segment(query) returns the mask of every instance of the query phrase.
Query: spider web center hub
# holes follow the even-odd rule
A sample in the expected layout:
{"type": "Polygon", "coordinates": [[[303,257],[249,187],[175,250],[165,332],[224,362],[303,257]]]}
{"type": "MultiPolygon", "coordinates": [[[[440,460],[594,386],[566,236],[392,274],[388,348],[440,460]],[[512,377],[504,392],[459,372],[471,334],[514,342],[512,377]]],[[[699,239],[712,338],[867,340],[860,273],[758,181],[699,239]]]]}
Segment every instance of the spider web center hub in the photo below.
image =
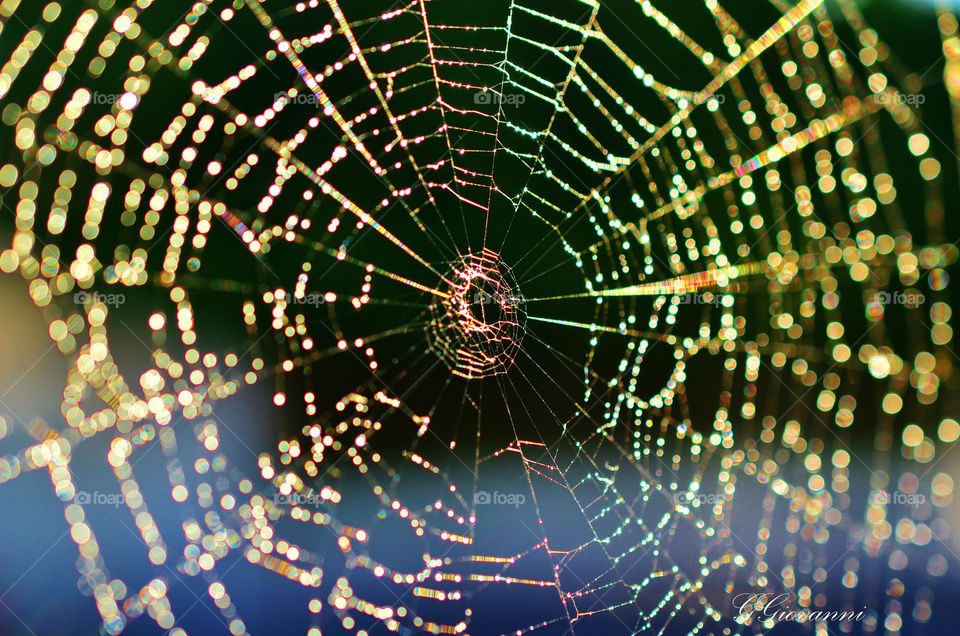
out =
{"type": "Polygon", "coordinates": [[[468,379],[477,379],[506,372],[513,362],[521,344],[526,316],[523,300],[519,293],[513,273],[492,250],[485,248],[481,252],[467,254],[454,261],[446,273],[442,291],[449,296],[436,300],[430,307],[430,319],[425,330],[430,348],[453,374],[468,379]]]}

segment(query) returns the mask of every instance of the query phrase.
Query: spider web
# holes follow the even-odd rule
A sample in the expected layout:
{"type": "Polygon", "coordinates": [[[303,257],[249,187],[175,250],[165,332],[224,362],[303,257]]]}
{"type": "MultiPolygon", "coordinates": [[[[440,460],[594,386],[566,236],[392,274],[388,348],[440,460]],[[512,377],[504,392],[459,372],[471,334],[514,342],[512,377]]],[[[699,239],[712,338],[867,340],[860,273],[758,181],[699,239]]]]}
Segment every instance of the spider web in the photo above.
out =
{"type": "Polygon", "coordinates": [[[819,622],[816,630],[903,629],[930,621],[931,592],[954,559],[939,512],[952,500],[952,479],[935,463],[960,431],[938,397],[953,375],[947,268],[958,259],[944,216],[949,199],[922,106],[928,94],[956,116],[956,20],[948,8],[938,10],[947,95],[924,90],[932,77],[899,60],[853,2],[821,3],[504,2],[470,6],[449,2],[197,2],[174,22],[151,0],[44,6],[6,0],[1,6],[7,63],[0,74],[5,139],[20,152],[0,169],[6,199],[15,198],[16,230],[0,268],[19,272],[68,366],[58,425],[5,423],[0,431],[36,439],[0,460],[0,483],[46,468],[78,547],[81,590],[93,597],[107,634],[146,619],[177,635],[190,629],[167,589],[199,576],[224,628],[237,635],[249,630],[225,576],[231,569],[258,569],[307,591],[283,611],[311,615],[311,631],[470,633],[753,633],[775,625],[732,607],[730,595],[788,592],[809,610],[863,610],[867,621],[819,622]],[[78,446],[106,438],[105,456],[156,575],[148,580],[112,580],[70,463],[78,446]],[[181,519],[169,531],[144,494],[158,477],[134,476],[137,462],[154,445],[164,452],[167,489],[181,519]],[[277,411],[278,438],[257,448],[255,426],[220,414],[230,401],[267,399],[277,411]],[[892,492],[931,495],[911,510],[888,499],[892,492]],[[120,352],[111,345],[115,332],[134,334],[141,348],[120,352]],[[917,569],[908,606],[901,570],[917,569]],[[880,572],[877,585],[858,583],[861,569],[880,572]],[[906,206],[897,190],[923,193],[906,206]],[[909,420],[943,422],[925,431],[909,420]]]}

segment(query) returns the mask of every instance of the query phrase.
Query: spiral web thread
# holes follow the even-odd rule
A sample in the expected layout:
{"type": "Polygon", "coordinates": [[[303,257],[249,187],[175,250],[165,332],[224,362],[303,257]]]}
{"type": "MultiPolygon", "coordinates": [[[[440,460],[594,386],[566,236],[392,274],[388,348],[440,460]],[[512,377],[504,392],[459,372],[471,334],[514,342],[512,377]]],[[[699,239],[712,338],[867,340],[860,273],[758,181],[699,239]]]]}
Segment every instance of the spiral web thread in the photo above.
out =
{"type": "MultiPolygon", "coordinates": [[[[307,603],[318,630],[331,613],[345,630],[469,633],[471,597],[487,587],[538,588],[528,598],[554,600],[556,613],[515,633],[569,626],[579,634],[612,624],[626,633],[687,631],[763,628],[757,619],[731,623],[728,602],[706,589],[788,590],[808,608],[860,609],[856,574],[866,560],[883,558],[891,572],[921,563],[931,586],[953,558],[935,513],[952,499],[952,479],[935,468],[941,446],[960,437],[957,422],[944,418],[936,432],[902,424],[901,410],[936,415],[941,384],[953,378],[947,271],[958,251],[946,238],[942,169],[915,98],[933,76],[909,71],[849,0],[839,0],[840,23],[816,0],[764,4],[770,25],[754,37],[716,0],[689,7],[714,27],[696,38],[678,26],[686,17],[670,3],[635,2],[616,14],[597,2],[510,3],[501,24],[436,22],[443,1],[416,0],[364,18],[339,2],[197,2],[175,25],[151,25],[151,0],[42,6],[2,0],[3,33],[12,50],[0,73],[5,145],[18,151],[0,170],[5,205],[16,217],[16,231],[0,267],[20,274],[69,367],[61,408],[63,426],[2,420],[4,435],[27,429],[36,442],[0,459],[0,483],[46,468],[78,547],[81,588],[94,597],[108,634],[144,615],[172,633],[186,633],[166,593],[183,576],[203,576],[224,625],[235,635],[247,630],[221,573],[229,556],[321,593],[307,603]],[[483,400],[500,400],[519,415],[518,388],[531,380],[517,366],[498,369],[500,395],[477,397],[470,382],[446,381],[478,415],[472,474],[518,455],[540,525],[517,551],[481,555],[474,550],[478,482],[460,490],[439,466],[450,459],[419,454],[421,440],[438,439],[455,454],[453,424],[414,410],[388,388],[393,379],[432,374],[445,359],[427,346],[428,333],[458,334],[442,313],[456,282],[448,264],[482,253],[500,255],[512,232],[492,229],[503,215],[539,223],[523,257],[512,261],[525,316],[515,353],[549,380],[548,359],[581,374],[581,395],[555,385],[569,399],[536,427],[540,438],[519,437],[497,453],[479,454],[483,400]],[[70,460],[76,446],[102,436],[111,438],[107,458],[158,577],[146,582],[112,580],[82,506],[70,460]],[[272,382],[275,406],[300,409],[309,420],[300,437],[282,440],[275,451],[227,458],[216,403],[260,382],[272,382]],[[108,342],[109,294],[138,286],[160,290],[144,336],[152,367],[130,383],[108,342]],[[247,343],[227,353],[203,346],[191,299],[210,292],[241,300],[247,343]],[[163,537],[134,474],[137,459],[152,444],[166,454],[171,496],[181,510],[183,537],[163,537]],[[329,405],[287,387],[291,373],[332,369],[344,355],[360,359],[375,379],[329,405]],[[383,521],[400,521],[426,545],[420,570],[393,568],[366,549],[383,521]],[[216,233],[236,235],[264,279],[206,278],[205,247],[216,233]],[[704,357],[718,361],[712,425],[691,417],[688,370],[704,357]],[[364,479],[382,513],[368,528],[345,524],[337,513],[349,474],[364,479]],[[575,503],[587,533],[583,542],[550,539],[558,523],[538,496],[558,490],[575,503]],[[333,539],[343,555],[343,575],[333,582],[319,554],[286,534],[296,524],[333,539]],[[396,478],[422,473],[438,483],[438,500],[414,507],[396,493],[396,478]],[[408,322],[357,335],[350,316],[411,306],[408,322]],[[874,382],[881,398],[877,424],[856,422],[855,382],[874,382]],[[572,266],[583,284],[564,292],[529,298],[537,279],[572,266]],[[420,345],[407,371],[377,357],[377,347],[395,337],[420,345]],[[872,425],[885,442],[876,464],[852,451],[852,432],[872,425]],[[653,387],[638,381],[654,348],[670,350],[667,380],[653,387]],[[931,501],[908,515],[874,494],[923,489],[931,501]],[[748,495],[758,499],[754,537],[733,530],[732,509],[748,495]],[[563,327],[585,346],[579,359],[539,334],[538,326],[563,327]],[[890,297],[906,299],[907,348],[892,343],[890,297]],[[639,47],[625,22],[640,24],[673,43],[668,52],[639,47]],[[664,66],[659,53],[700,66],[704,82],[693,85],[664,66]],[[388,601],[366,600],[352,582],[363,573],[380,579],[388,601]],[[852,472],[866,469],[873,492],[867,505],[848,496],[852,472]],[[386,428],[411,432],[403,453],[377,448],[377,437],[386,428]],[[223,41],[228,74],[212,76],[197,71],[223,41]],[[840,607],[810,586],[839,578],[848,591],[840,607]],[[398,256],[384,263],[352,253],[360,238],[398,256]],[[295,277],[274,273],[288,248],[306,255],[295,277]],[[901,437],[911,471],[893,475],[889,450],[901,437]],[[906,207],[896,195],[900,179],[921,189],[925,198],[906,207]],[[174,80],[183,97],[152,92],[161,77],[174,80]],[[680,567],[674,552],[696,550],[695,567],[680,567]],[[149,103],[167,114],[162,121],[138,119],[149,103]],[[278,502],[275,495],[313,497],[315,506],[278,502]],[[771,535],[784,539],[783,556],[766,556],[771,535]],[[270,136],[276,122],[299,128],[286,138],[270,136]],[[673,544],[680,527],[694,529],[695,542],[673,544]],[[845,329],[854,313],[867,321],[862,334],[845,329]],[[320,326],[299,305],[320,305],[320,326]],[[357,171],[372,179],[370,188],[351,185],[357,171]],[[580,580],[585,560],[603,572],[580,580]],[[794,404],[782,418],[769,415],[779,403],[794,404]],[[327,271],[336,271],[337,292],[321,280],[327,271]],[[692,330],[679,329],[684,313],[695,316],[692,330]],[[271,174],[266,192],[250,175],[271,174]],[[276,95],[244,88],[265,81],[276,95]]],[[[903,585],[893,573],[870,620],[889,628],[930,619],[930,590],[911,591],[912,615],[902,612],[903,585]]],[[[957,20],[943,7],[938,22],[946,62],[944,99],[958,122],[957,20]]]]}

